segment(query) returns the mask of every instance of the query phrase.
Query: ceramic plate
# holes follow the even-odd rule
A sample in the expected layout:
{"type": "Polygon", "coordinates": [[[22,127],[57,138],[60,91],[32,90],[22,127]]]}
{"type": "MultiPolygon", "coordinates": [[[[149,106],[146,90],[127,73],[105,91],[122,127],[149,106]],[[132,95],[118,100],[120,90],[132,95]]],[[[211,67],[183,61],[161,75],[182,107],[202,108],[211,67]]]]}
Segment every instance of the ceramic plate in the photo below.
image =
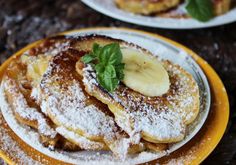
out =
{"type": "MultiPolygon", "coordinates": [[[[188,142],[200,129],[204,123],[207,117],[209,111],[210,103],[210,93],[208,84],[207,79],[202,70],[199,66],[195,61],[196,60],[203,67],[208,68],[208,72],[212,72],[219,84],[218,84],[222,89],[222,98],[227,100],[227,96],[225,92],[222,84],[218,77],[208,64],[203,61],[202,59],[186,48],[174,42],[159,36],[148,33],[126,29],[102,28],[96,29],[90,29],[78,30],[65,33],[67,35],[85,35],[93,33],[107,35],[116,38],[120,38],[129,42],[135,43],[151,51],[162,58],[171,60],[172,62],[180,65],[192,74],[197,82],[199,86],[201,94],[201,105],[200,113],[197,119],[188,129],[188,134],[184,140],[171,146],[168,152],[173,154],[169,154],[175,156],[178,151],[181,152],[178,149],[188,142]],[[176,152],[172,153],[172,152],[176,150],[176,152]]],[[[18,138],[16,138],[16,142],[22,143],[30,149],[40,157],[44,159],[57,162],[77,163],[83,161],[82,156],[91,156],[91,153],[84,152],[70,153],[56,153],[47,149],[42,147],[39,143],[34,143],[30,142],[35,137],[27,137],[27,131],[31,131],[29,129],[18,125],[13,123],[15,122],[13,117],[6,113],[6,109],[2,109],[3,114],[9,125],[14,131],[24,142],[23,142],[18,138]],[[24,144],[27,143],[28,145],[24,144]]],[[[220,115],[223,119],[221,125],[218,126],[221,131],[218,131],[219,133],[217,137],[210,146],[209,150],[203,150],[206,151],[205,155],[201,155],[200,159],[192,157],[189,161],[192,162],[193,161],[199,162],[203,160],[213,149],[219,141],[224,131],[228,118],[228,100],[223,105],[226,112],[224,116],[220,115]]],[[[141,163],[149,161],[163,156],[166,154],[154,154],[147,157],[144,155],[146,157],[133,158],[125,163],[130,163],[130,161],[137,163],[141,163]]],[[[11,58],[2,65],[0,71],[1,75],[9,62],[13,58],[11,58]]],[[[23,52],[39,42],[30,45],[24,49],[15,54],[14,56],[20,55],[23,52]]],[[[107,156],[105,156],[101,163],[107,161],[106,158],[110,157],[109,153],[102,153],[107,156]]],[[[168,156],[158,161],[167,161],[171,160],[170,156],[168,156]]],[[[6,158],[6,150],[2,149],[3,153],[2,155],[6,158]]],[[[9,129],[9,126],[3,127],[1,125],[0,129],[9,129]]],[[[4,140],[0,140],[1,143],[6,145],[4,140]]],[[[194,141],[187,144],[200,142],[202,141],[194,141]]],[[[22,152],[29,152],[25,148],[22,152]]],[[[14,132],[11,136],[15,137],[14,132]]],[[[196,147],[197,144],[191,144],[196,147]]],[[[195,148],[196,151],[199,148],[195,148]]],[[[188,156],[192,156],[189,153],[188,156]]],[[[184,162],[186,160],[182,158],[184,162]]],[[[31,156],[34,157],[35,154],[31,156]]],[[[110,164],[112,162],[109,160],[110,164]]],[[[0,138],[4,139],[4,137],[0,138]]]]}
{"type": "Polygon", "coordinates": [[[165,28],[172,29],[186,29],[203,28],[221,25],[230,23],[236,21],[236,8],[231,9],[229,12],[223,15],[215,17],[215,18],[205,23],[200,22],[191,18],[185,19],[166,18],[162,17],[154,17],[138,15],[126,12],[117,8],[114,2],[114,0],[82,0],[83,2],[92,8],[104,14],[117,19],[130,23],[151,27],[165,28]]]}

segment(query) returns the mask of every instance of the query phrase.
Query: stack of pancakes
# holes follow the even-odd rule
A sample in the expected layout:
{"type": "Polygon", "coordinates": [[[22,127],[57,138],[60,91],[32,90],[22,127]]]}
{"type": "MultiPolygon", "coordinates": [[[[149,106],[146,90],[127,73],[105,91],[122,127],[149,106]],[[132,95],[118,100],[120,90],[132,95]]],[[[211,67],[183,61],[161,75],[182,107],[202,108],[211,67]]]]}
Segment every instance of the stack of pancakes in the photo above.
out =
{"type": "Polygon", "coordinates": [[[40,134],[40,140],[43,145],[52,149],[71,150],[71,151],[84,150],[110,150],[118,157],[123,158],[128,154],[139,153],[145,151],[159,152],[168,149],[168,144],[180,141],[184,139],[186,126],[193,122],[199,111],[199,91],[198,86],[192,76],[179,66],[165,60],[160,61],[169,74],[170,80],[170,90],[165,94],[158,97],[147,97],[127,87],[122,82],[114,92],[109,92],[101,86],[97,81],[95,72],[92,67],[81,62],[80,58],[91,51],[93,44],[96,43],[103,45],[116,42],[122,47],[136,49],[152,56],[152,54],[136,45],[124,41],[97,35],[80,37],[63,36],[52,37],[44,40],[40,43],[13,60],[6,70],[2,80],[1,87],[4,93],[5,98],[13,111],[15,117],[20,124],[29,126],[40,134]]]}

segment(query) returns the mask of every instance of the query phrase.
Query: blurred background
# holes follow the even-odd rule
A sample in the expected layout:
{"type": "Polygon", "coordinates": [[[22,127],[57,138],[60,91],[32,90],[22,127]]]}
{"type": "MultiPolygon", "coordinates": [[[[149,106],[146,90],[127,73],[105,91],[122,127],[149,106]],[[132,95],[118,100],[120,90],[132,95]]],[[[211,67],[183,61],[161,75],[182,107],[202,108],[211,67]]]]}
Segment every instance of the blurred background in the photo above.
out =
{"type": "Polygon", "coordinates": [[[144,27],[122,22],[99,13],[85,5],[79,0],[41,0],[37,1],[33,0],[26,0],[22,1],[16,0],[0,0],[0,63],[2,63],[10,56],[19,49],[36,40],[67,30],[84,28],[89,27],[99,27],[103,26],[110,27],[126,27],[143,30],[159,34],[174,40],[190,48],[202,57],[214,68],[221,78],[227,90],[229,98],[231,112],[229,124],[225,134],[220,143],[214,151],[202,164],[236,164],[236,104],[235,106],[236,100],[236,23],[213,28],[193,30],[173,30],[144,27]]]}

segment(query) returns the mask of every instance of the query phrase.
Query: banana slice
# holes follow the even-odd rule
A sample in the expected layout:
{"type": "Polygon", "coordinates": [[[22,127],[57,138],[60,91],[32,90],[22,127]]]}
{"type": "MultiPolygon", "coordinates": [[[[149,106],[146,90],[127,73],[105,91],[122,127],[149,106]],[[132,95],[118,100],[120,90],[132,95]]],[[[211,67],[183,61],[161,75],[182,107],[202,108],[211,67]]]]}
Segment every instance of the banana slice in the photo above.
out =
{"type": "Polygon", "coordinates": [[[136,50],[128,48],[123,48],[121,49],[123,56],[123,61],[125,64],[124,74],[124,78],[123,83],[128,87],[146,96],[154,97],[155,96],[160,96],[166,93],[169,89],[170,85],[169,76],[167,72],[160,62],[155,58],[154,58],[143,52],[136,50]]]}
{"type": "Polygon", "coordinates": [[[40,81],[48,66],[49,61],[51,57],[51,56],[38,55],[37,57],[25,55],[22,55],[21,59],[23,63],[25,63],[27,66],[27,78],[31,80],[33,84],[39,84],[40,81]]]}

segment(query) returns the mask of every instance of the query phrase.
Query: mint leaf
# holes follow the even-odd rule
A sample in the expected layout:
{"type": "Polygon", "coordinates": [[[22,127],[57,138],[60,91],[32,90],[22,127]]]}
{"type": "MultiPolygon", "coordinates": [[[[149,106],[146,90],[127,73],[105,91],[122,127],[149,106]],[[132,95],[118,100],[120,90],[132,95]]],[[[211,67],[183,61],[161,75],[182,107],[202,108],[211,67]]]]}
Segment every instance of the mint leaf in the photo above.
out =
{"type": "Polygon", "coordinates": [[[101,49],[101,51],[99,55],[99,59],[104,65],[111,64],[113,65],[121,63],[122,59],[122,55],[119,44],[117,43],[112,43],[110,44],[109,44],[105,46],[101,49]]]}
{"type": "Polygon", "coordinates": [[[100,54],[101,48],[97,43],[94,43],[93,46],[93,53],[96,57],[96,54],[98,56],[100,54]]]}
{"type": "Polygon", "coordinates": [[[102,63],[98,63],[100,64],[95,65],[96,74],[103,73],[105,71],[105,67],[102,63]]]}
{"type": "Polygon", "coordinates": [[[91,62],[97,58],[93,55],[91,54],[88,54],[84,55],[81,59],[81,61],[85,63],[86,64],[90,63],[91,62]]]}
{"type": "MultiPolygon", "coordinates": [[[[117,86],[119,84],[119,80],[116,76],[116,71],[113,65],[107,65],[103,71],[104,72],[97,72],[98,78],[98,80],[99,84],[109,91],[111,92],[114,91],[114,90],[117,86]]],[[[99,67],[94,67],[97,68],[101,68],[99,67]]],[[[102,71],[102,70],[103,69],[99,70],[102,71]]]]}
{"type": "Polygon", "coordinates": [[[90,63],[96,59],[97,59],[97,57],[99,54],[101,50],[101,47],[96,43],[94,43],[93,46],[93,51],[91,53],[87,54],[81,58],[81,61],[85,63],[86,64],[90,63]]]}
{"type": "Polygon", "coordinates": [[[108,84],[107,86],[105,82],[104,79],[105,81],[104,74],[97,74],[97,80],[100,85],[109,91],[109,88],[107,88],[108,84]]]}
{"type": "Polygon", "coordinates": [[[86,55],[82,57],[82,62],[92,65],[96,72],[97,78],[98,83],[103,87],[110,92],[114,91],[118,85],[121,79],[122,81],[124,77],[123,69],[124,71],[124,63],[122,63],[122,53],[120,49],[120,47],[118,43],[113,43],[106,45],[102,47],[96,43],[94,43],[91,53],[86,55]]]}
{"type": "Polygon", "coordinates": [[[120,64],[115,66],[115,70],[116,70],[117,77],[119,80],[123,80],[124,78],[124,72],[123,72],[125,64],[123,63],[120,64]]]}
{"type": "Polygon", "coordinates": [[[110,92],[113,92],[118,85],[119,84],[119,80],[116,78],[110,78],[110,76],[108,76],[105,74],[99,74],[97,78],[98,78],[98,80],[99,84],[110,92]]]}
{"type": "Polygon", "coordinates": [[[213,5],[211,0],[187,0],[187,4],[186,9],[187,10],[189,15],[198,20],[204,22],[209,21],[212,17],[213,19],[214,14],[213,13],[213,5]]]}
{"type": "Polygon", "coordinates": [[[109,58],[108,63],[113,65],[120,64],[122,60],[122,55],[119,44],[117,43],[113,43],[115,44],[110,44],[109,46],[110,50],[110,54],[109,58]]]}
{"type": "Polygon", "coordinates": [[[108,90],[109,92],[113,92],[116,88],[118,85],[120,81],[116,78],[108,79],[110,78],[106,79],[106,77],[104,77],[106,82],[109,84],[108,90]]]}
{"type": "Polygon", "coordinates": [[[104,75],[108,78],[116,78],[116,71],[114,66],[112,65],[107,65],[104,71],[104,75]]]}

